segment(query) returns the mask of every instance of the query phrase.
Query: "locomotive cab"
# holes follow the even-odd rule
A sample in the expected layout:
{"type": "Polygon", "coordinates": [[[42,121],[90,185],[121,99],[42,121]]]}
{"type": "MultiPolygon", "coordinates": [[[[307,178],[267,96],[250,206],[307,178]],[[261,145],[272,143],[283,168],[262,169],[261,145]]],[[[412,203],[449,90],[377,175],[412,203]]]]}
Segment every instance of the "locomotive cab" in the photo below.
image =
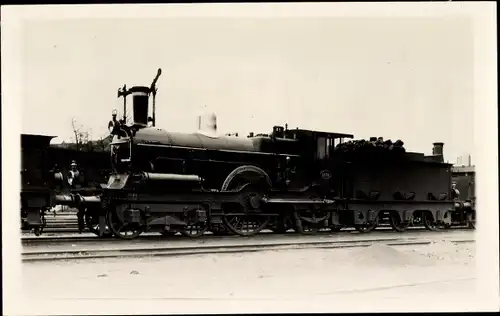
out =
{"type": "Polygon", "coordinates": [[[313,156],[312,159],[315,162],[311,165],[314,170],[310,170],[311,174],[314,175],[312,182],[321,187],[323,191],[329,191],[337,194],[342,192],[345,186],[346,167],[338,164],[335,158],[334,153],[336,147],[348,140],[353,138],[353,135],[321,132],[314,132],[311,136],[311,140],[315,148],[311,152],[313,156]]]}
{"type": "Polygon", "coordinates": [[[335,181],[340,178],[341,172],[343,172],[341,167],[337,166],[334,157],[335,147],[355,137],[350,134],[333,133],[299,129],[293,129],[291,130],[285,129],[284,134],[286,138],[298,140],[300,144],[302,161],[300,168],[303,172],[306,182],[311,183],[311,187],[319,187],[322,191],[335,191],[339,192],[339,185],[335,181]]]}

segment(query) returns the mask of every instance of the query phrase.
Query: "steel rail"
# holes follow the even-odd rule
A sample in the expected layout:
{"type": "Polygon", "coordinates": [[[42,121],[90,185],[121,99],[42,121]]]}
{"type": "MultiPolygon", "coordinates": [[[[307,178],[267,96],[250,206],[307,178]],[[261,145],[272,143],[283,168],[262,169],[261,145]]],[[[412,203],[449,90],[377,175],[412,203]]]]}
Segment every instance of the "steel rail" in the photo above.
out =
{"type": "MultiPolygon", "coordinates": [[[[167,256],[176,256],[231,253],[257,252],[268,251],[310,249],[354,248],[367,247],[376,244],[384,244],[390,246],[398,246],[425,245],[434,243],[437,240],[423,240],[417,237],[411,238],[403,238],[395,238],[355,240],[338,240],[334,241],[330,240],[263,243],[235,244],[225,244],[186,246],[151,247],[133,248],[129,247],[105,249],[52,250],[34,251],[24,251],[21,256],[23,262],[67,260],[96,259],[113,258],[167,256]]],[[[455,243],[474,243],[475,239],[457,239],[450,238],[445,241],[455,243]]]]}
{"type": "MultiPolygon", "coordinates": [[[[177,239],[188,240],[190,239],[182,235],[168,236],[163,236],[158,233],[150,232],[143,234],[132,240],[124,240],[115,236],[111,237],[99,237],[85,230],[86,235],[82,236],[76,235],[67,236],[63,235],[55,236],[22,236],[20,241],[24,244],[45,243],[81,242],[82,241],[115,241],[130,242],[136,240],[175,240],[177,239]]],[[[435,234],[462,231],[472,231],[467,228],[457,227],[449,229],[445,229],[436,231],[430,231],[423,227],[413,227],[409,228],[403,233],[394,231],[391,227],[379,227],[378,229],[366,234],[360,233],[353,228],[346,228],[338,232],[334,232],[326,230],[317,232],[313,235],[302,235],[295,232],[279,233],[275,233],[271,231],[263,231],[256,235],[249,238],[254,238],[258,236],[287,236],[303,237],[314,236],[337,235],[343,235],[348,233],[352,235],[403,234],[410,234],[416,232],[424,232],[431,234],[435,234]]],[[[208,232],[195,240],[234,238],[245,238],[237,235],[223,236],[218,236],[208,232]]],[[[77,232],[70,232],[69,233],[77,234],[77,232]]]]}

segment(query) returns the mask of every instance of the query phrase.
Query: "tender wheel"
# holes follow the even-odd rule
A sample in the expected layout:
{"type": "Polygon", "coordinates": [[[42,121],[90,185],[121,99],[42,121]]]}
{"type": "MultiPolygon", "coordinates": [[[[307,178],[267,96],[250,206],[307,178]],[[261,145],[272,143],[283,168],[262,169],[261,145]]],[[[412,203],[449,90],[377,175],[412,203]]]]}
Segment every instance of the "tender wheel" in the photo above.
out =
{"type": "Polygon", "coordinates": [[[358,232],[363,233],[367,233],[373,231],[377,227],[379,223],[379,220],[378,215],[372,222],[363,224],[355,225],[354,226],[354,227],[358,232]]]}
{"type": "Polygon", "coordinates": [[[396,212],[391,212],[390,214],[389,221],[391,226],[395,231],[400,232],[405,232],[410,225],[411,222],[410,221],[406,222],[402,222],[400,217],[398,213],[396,212]]]}
{"type": "Polygon", "coordinates": [[[467,213],[467,225],[469,229],[474,229],[476,228],[475,223],[476,225],[476,220],[474,212],[473,213],[472,211],[467,213]]]}
{"type": "Polygon", "coordinates": [[[243,201],[239,204],[228,204],[223,206],[225,215],[224,213],[223,221],[228,230],[241,236],[251,236],[257,234],[269,225],[269,217],[261,215],[262,211],[260,202],[264,192],[271,188],[272,183],[268,175],[260,168],[253,166],[240,166],[230,173],[222,185],[222,191],[230,191],[243,193],[243,201]]]}
{"type": "Polygon", "coordinates": [[[182,235],[187,236],[185,237],[195,238],[203,236],[208,229],[209,225],[209,221],[205,220],[204,222],[200,222],[196,220],[196,213],[197,209],[194,209],[187,212],[187,218],[185,219],[188,225],[187,225],[186,229],[185,229],[181,231],[182,235]]]}
{"type": "Polygon", "coordinates": [[[108,213],[108,220],[107,220],[109,227],[113,234],[120,238],[125,239],[133,239],[139,236],[142,232],[142,228],[135,225],[131,225],[123,222],[119,215],[117,210],[110,210],[108,213]]]}
{"type": "MultiPolygon", "coordinates": [[[[95,211],[87,209],[85,212],[85,217],[84,215],[85,223],[86,225],[88,230],[98,236],[99,236],[99,217],[97,213],[95,211]]],[[[107,238],[112,237],[113,233],[110,229],[109,225],[107,225],[104,233],[102,237],[107,238]]]]}
{"type": "Polygon", "coordinates": [[[426,229],[430,230],[431,231],[437,231],[441,230],[443,226],[442,226],[435,222],[431,214],[426,212],[422,214],[423,219],[423,223],[426,229]]]}

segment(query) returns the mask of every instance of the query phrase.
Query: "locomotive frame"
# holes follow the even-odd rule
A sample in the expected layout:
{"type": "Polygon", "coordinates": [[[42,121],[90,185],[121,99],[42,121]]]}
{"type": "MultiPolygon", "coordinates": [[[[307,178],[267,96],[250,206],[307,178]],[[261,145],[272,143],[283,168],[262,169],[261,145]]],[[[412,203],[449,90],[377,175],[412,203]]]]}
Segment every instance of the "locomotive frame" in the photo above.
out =
{"type": "Polygon", "coordinates": [[[46,190],[42,209],[47,205],[62,204],[77,207],[89,226],[99,226],[92,231],[100,236],[115,235],[125,239],[135,238],[143,232],[155,231],[167,235],[179,232],[190,237],[199,237],[209,230],[215,233],[229,232],[243,236],[251,236],[268,227],[280,233],[292,228],[300,233],[312,233],[322,229],[338,230],[345,226],[354,226],[359,232],[369,232],[377,226],[382,216],[388,215],[392,228],[402,232],[416,221],[420,221],[431,231],[452,224],[451,215],[454,211],[471,212],[467,205],[452,198],[451,181],[451,165],[443,162],[442,143],[435,143],[435,152],[433,156],[394,150],[376,150],[368,154],[342,151],[342,146],[354,138],[351,134],[332,133],[276,126],[270,135],[250,136],[246,138],[227,136],[216,137],[199,133],[188,134],[169,132],[156,127],[155,105],[156,83],[161,73],[161,68],[150,87],[138,86],[119,90],[118,97],[124,97],[124,114],[128,95],[133,97],[133,123],[125,125],[126,117],[118,121],[114,112],[108,126],[113,137],[110,156],[112,170],[106,184],[96,185],[95,176],[92,185],[74,165],[69,170],[53,169],[52,197],[48,202],[46,190]],[[148,117],[150,95],[153,99],[153,117],[148,117]]]}

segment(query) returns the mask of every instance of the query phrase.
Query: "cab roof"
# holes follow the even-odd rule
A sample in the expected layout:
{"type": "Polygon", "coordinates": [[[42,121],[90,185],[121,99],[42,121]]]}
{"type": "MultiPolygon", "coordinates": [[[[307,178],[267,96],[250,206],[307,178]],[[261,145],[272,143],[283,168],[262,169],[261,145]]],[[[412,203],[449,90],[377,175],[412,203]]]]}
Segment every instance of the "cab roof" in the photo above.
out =
{"type": "Polygon", "coordinates": [[[312,136],[314,135],[322,137],[343,138],[354,138],[354,134],[348,134],[331,132],[317,131],[314,130],[298,129],[288,130],[288,132],[297,132],[308,136],[312,136]]]}

